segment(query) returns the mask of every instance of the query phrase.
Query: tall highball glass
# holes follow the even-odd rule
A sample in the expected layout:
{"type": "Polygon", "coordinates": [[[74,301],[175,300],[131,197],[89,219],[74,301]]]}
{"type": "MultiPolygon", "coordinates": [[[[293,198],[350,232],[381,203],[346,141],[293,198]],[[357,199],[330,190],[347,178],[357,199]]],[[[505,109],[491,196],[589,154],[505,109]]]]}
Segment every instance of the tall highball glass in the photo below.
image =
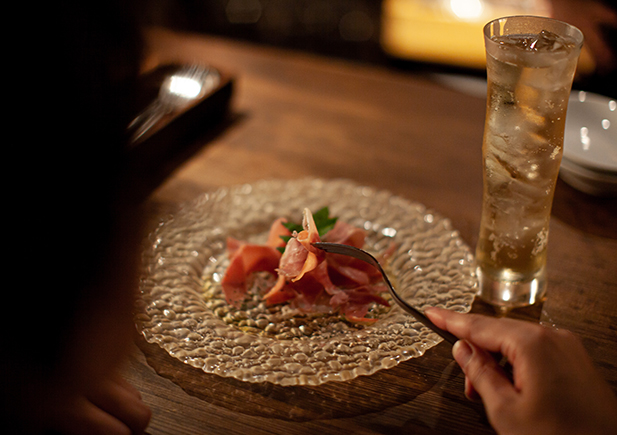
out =
{"type": "Polygon", "coordinates": [[[546,266],[549,223],[555,187],[562,155],[566,110],[578,59],[583,41],[582,33],[571,25],[551,19],[531,16],[511,16],[490,21],[484,28],[488,85],[486,116],[483,143],[483,202],[480,233],[476,251],[476,271],[479,282],[479,297],[494,306],[504,310],[533,304],[545,298],[547,289],[546,266]]]}

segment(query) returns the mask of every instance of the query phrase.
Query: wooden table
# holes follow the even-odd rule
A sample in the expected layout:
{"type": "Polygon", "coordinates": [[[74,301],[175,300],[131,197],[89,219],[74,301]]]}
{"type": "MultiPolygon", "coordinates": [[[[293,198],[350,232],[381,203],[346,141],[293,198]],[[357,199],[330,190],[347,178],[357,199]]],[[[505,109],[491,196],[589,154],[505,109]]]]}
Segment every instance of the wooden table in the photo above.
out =
{"type": "MultiPolygon", "coordinates": [[[[449,218],[469,247],[476,244],[481,202],[481,147],[485,99],[446,87],[432,77],[405,71],[357,64],[203,36],[177,34],[161,29],[148,32],[151,53],[149,63],[198,60],[211,63],[235,76],[235,88],[230,119],[221,130],[197,140],[194,153],[185,158],[145,202],[149,231],[186,201],[215,188],[273,178],[342,177],[390,191],[395,194],[419,202],[449,218]]],[[[419,358],[412,359],[393,368],[346,382],[332,382],[316,387],[282,387],[269,384],[251,384],[207,374],[175,360],[163,350],[138,337],[126,376],[141,392],[153,411],[150,434],[301,434],[493,433],[481,404],[469,402],[463,395],[463,374],[451,357],[449,344],[441,343],[419,358]]],[[[617,391],[617,233],[615,200],[588,197],[559,181],[551,224],[548,271],[551,292],[545,304],[514,312],[512,316],[554,323],[578,333],[603,374],[617,391]]],[[[472,311],[490,313],[490,309],[476,301],[472,311]]]]}

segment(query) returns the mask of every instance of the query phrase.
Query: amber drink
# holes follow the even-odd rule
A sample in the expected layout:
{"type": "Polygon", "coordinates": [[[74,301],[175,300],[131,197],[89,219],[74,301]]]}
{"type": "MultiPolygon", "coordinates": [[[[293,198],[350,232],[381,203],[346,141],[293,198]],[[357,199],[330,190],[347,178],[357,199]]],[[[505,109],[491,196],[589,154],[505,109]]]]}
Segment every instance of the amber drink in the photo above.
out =
{"type": "Polygon", "coordinates": [[[483,205],[480,231],[476,254],[479,296],[488,303],[505,309],[532,304],[543,299],[547,288],[546,263],[550,213],[563,149],[563,139],[567,105],[583,37],[579,30],[565,23],[541,17],[516,16],[497,19],[487,24],[484,29],[487,64],[488,91],[486,117],[483,144],[483,205]]]}

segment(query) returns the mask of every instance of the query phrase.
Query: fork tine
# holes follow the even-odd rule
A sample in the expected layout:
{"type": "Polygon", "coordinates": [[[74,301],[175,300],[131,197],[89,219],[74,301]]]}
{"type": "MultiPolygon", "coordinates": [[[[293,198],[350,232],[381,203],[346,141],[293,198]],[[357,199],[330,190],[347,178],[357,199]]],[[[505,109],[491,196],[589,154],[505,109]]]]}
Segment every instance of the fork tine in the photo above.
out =
{"type": "Polygon", "coordinates": [[[398,305],[409,314],[421,323],[439,335],[448,342],[453,345],[459,339],[449,332],[439,328],[422,313],[400,297],[392,285],[387,275],[376,258],[369,253],[359,248],[347,245],[324,242],[317,242],[312,245],[326,252],[350,256],[372,265],[378,269],[387,285],[392,296],[398,305]]]}

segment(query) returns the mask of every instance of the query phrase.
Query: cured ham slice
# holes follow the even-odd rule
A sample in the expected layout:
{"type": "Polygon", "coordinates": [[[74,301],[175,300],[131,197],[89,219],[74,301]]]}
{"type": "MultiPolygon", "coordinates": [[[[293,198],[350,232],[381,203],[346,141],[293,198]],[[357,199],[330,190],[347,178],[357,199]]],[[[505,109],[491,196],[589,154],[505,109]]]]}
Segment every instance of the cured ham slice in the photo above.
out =
{"type": "Polygon", "coordinates": [[[381,274],[374,267],[354,258],[325,252],[314,247],[313,244],[322,240],[334,243],[342,243],[362,248],[365,241],[366,231],[338,220],[331,229],[321,237],[311,210],[305,209],[303,213],[302,230],[291,232],[285,224],[285,218],[277,219],[271,226],[266,245],[249,244],[229,237],[227,247],[230,263],[222,282],[222,287],[228,302],[236,307],[245,299],[251,274],[258,272],[267,272],[277,277],[276,282],[262,297],[269,304],[291,303],[294,307],[309,313],[338,311],[352,322],[367,322],[375,320],[366,318],[370,304],[390,305],[379,294],[387,290],[383,284],[381,274]],[[278,250],[284,247],[283,254],[278,250]]]}
{"type": "Polygon", "coordinates": [[[271,225],[266,245],[250,244],[231,237],[227,237],[227,253],[230,260],[230,264],[221,282],[222,287],[227,301],[230,305],[238,306],[246,296],[248,279],[254,272],[268,272],[275,275],[280,262],[281,254],[277,248],[286,246],[281,236],[288,236],[292,234],[283,224],[286,220],[280,217],[271,225]]]}
{"type": "Polygon", "coordinates": [[[315,269],[325,256],[324,252],[312,246],[313,243],[320,242],[320,237],[311,212],[305,208],[303,219],[303,230],[288,241],[284,251],[279,269],[279,273],[294,282],[299,280],[307,273],[315,269]]]}
{"type": "Polygon", "coordinates": [[[350,245],[358,248],[362,248],[365,245],[366,231],[360,228],[351,225],[345,222],[336,220],[337,221],[333,229],[328,232],[324,237],[324,241],[332,243],[336,243],[350,245]]]}
{"type": "MultiPolygon", "coordinates": [[[[275,274],[280,260],[281,255],[279,251],[272,247],[268,246],[249,244],[244,243],[234,249],[234,253],[230,260],[230,263],[224,276],[221,283],[226,299],[229,304],[237,307],[241,301],[245,298],[247,290],[247,282],[250,275],[256,272],[267,272],[275,274]]],[[[230,240],[235,243],[233,239],[230,240]]]]}
{"type": "MultiPolygon", "coordinates": [[[[301,281],[288,281],[285,275],[279,274],[277,282],[263,298],[266,301],[271,304],[275,304],[297,298],[302,300],[301,308],[310,307],[311,301],[316,302],[320,296],[327,297],[326,305],[328,305],[330,296],[343,291],[331,282],[328,270],[328,266],[326,261],[322,261],[317,267],[304,275],[301,281]]],[[[305,311],[311,311],[310,309],[305,311]]]]}
{"type": "Polygon", "coordinates": [[[342,287],[359,286],[365,285],[379,281],[382,279],[380,272],[372,266],[358,259],[342,255],[329,253],[327,256],[332,281],[337,285],[342,287]]]}
{"type": "Polygon", "coordinates": [[[282,237],[285,236],[290,236],[291,232],[283,225],[287,220],[284,218],[277,218],[273,223],[270,228],[267,243],[265,243],[269,246],[277,248],[281,248],[285,247],[285,242],[282,237]]]}
{"type": "MultiPolygon", "coordinates": [[[[359,287],[350,292],[347,293],[348,300],[340,306],[341,311],[347,319],[353,322],[373,322],[378,319],[368,319],[365,317],[368,311],[369,306],[373,303],[389,306],[387,301],[377,294],[378,290],[374,287],[359,287]]],[[[379,289],[382,291],[386,290],[385,287],[379,289]]]]}
{"type": "Polygon", "coordinates": [[[291,287],[287,285],[287,281],[284,275],[279,275],[276,283],[263,297],[264,300],[270,304],[274,305],[286,302],[295,298],[297,295],[296,291],[291,287]]]}

